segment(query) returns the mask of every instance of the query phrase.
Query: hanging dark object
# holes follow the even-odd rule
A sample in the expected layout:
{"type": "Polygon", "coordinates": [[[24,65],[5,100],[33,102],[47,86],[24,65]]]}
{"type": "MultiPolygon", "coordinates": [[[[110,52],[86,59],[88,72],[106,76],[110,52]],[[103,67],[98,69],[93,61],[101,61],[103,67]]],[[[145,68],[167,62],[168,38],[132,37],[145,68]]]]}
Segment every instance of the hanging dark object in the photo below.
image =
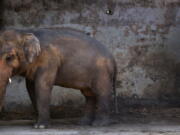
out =
{"type": "Polygon", "coordinates": [[[106,4],[107,2],[107,10],[104,12],[109,15],[113,15],[115,10],[116,2],[115,0],[107,0],[106,4]]]}
{"type": "Polygon", "coordinates": [[[107,9],[106,12],[106,14],[111,15],[113,15],[113,11],[111,9],[107,9]]]}

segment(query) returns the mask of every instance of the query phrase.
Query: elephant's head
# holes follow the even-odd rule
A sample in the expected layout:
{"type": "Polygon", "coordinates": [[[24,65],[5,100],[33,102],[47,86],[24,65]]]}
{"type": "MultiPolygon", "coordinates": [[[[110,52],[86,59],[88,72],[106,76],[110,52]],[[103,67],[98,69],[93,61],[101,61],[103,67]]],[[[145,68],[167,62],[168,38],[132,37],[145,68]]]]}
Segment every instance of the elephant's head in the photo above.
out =
{"type": "Polygon", "coordinates": [[[13,72],[18,70],[18,69],[22,67],[22,63],[28,65],[28,63],[32,63],[34,59],[38,56],[41,50],[39,41],[36,36],[31,33],[26,33],[18,32],[14,30],[6,30],[0,34],[0,111],[1,111],[3,103],[3,100],[5,93],[6,86],[8,83],[9,78],[13,75],[13,72]]]}

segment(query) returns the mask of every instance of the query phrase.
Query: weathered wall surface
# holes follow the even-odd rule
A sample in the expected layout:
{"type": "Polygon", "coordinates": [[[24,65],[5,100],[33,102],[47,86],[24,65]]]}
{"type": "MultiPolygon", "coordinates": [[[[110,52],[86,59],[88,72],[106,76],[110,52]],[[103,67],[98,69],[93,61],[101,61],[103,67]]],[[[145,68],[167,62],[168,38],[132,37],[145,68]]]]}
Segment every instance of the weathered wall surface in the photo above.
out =
{"type": "MultiPolygon", "coordinates": [[[[46,0],[7,0],[3,2],[5,7],[4,14],[3,23],[5,27],[27,28],[32,27],[69,27],[81,30],[94,37],[106,45],[114,55],[118,66],[118,72],[117,91],[119,97],[136,99],[161,100],[172,100],[179,98],[180,94],[180,14],[180,4],[179,0],[99,0],[58,0],[54,0],[50,1],[46,0]]],[[[6,99],[6,106],[9,110],[18,105],[24,105],[29,106],[30,102],[26,92],[23,79],[17,77],[8,88],[6,99]]],[[[56,87],[53,91],[52,105],[61,105],[67,103],[71,105],[81,104],[83,99],[82,95],[77,91],[56,87]]]]}

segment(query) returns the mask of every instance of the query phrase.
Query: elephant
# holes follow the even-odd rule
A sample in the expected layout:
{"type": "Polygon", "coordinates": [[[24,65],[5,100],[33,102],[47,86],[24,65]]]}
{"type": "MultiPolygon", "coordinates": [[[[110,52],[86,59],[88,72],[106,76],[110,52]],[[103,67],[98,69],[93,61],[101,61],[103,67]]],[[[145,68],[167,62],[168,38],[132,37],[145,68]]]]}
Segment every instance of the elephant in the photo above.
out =
{"type": "Polygon", "coordinates": [[[105,46],[95,39],[79,31],[71,29],[65,28],[54,29],[50,28],[39,28],[35,29],[6,29],[0,32],[0,110],[3,105],[6,88],[9,78],[18,75],[24,77],[26,81],[26,87],[34,108],[37,112],[37,121],[34,126],[34,128],[47,128],[50,124],[50,104],[52,87],[55,85],[67,88],[72,88],[80,90],[85,97],[86,102],[84,115],[80,121],[81,124],[86,125],[105,125],[109,124],[110,110],[111,103],[113,96],[112,96],[115,91],[116,75],[117,69],[115,59],[105,46]]]}

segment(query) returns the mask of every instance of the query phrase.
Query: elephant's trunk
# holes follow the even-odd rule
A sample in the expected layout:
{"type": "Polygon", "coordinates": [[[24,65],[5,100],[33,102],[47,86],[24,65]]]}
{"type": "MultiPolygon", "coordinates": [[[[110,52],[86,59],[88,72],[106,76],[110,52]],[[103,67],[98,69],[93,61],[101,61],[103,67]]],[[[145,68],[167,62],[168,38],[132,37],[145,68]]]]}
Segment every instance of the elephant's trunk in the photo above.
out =
{"type": "Polygon", "coordinates": [[[5,93],[7,84],[8,84],[9,80],[9,78],[10,78],[12,73],[12,69],[10,68],[5,64],[4,63],[1,59],[0,61],[0,112],[1,112],[3,105],[5,93]]]}
{"type": "Polygon", "coordinates": [[[3,105],[5,94],[5,88],[1,88],[0,91],[0,113],[2,111],[3,105]]]}

